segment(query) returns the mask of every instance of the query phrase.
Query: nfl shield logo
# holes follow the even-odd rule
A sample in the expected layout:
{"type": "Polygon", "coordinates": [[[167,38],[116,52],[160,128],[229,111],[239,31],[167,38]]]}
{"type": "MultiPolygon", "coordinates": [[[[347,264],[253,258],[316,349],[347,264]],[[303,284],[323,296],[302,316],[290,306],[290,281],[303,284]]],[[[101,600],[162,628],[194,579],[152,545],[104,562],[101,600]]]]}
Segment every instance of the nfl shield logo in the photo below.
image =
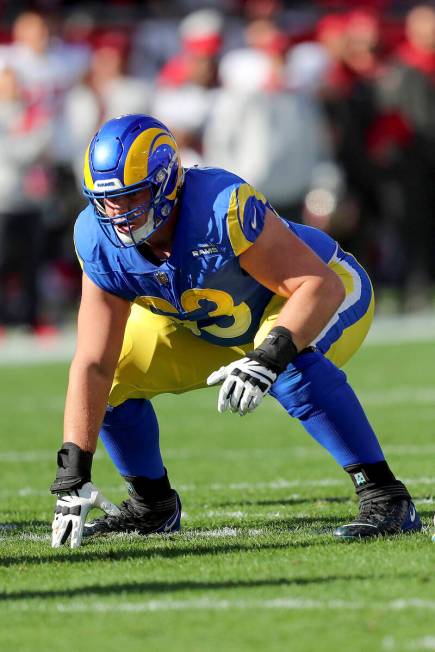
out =
{"type": "Polygon", "coordinates": [[[169,278],[167,273],[158,271],[154,275],[157,281],[160,285],[165,286],[169,285],[169,278]]]}

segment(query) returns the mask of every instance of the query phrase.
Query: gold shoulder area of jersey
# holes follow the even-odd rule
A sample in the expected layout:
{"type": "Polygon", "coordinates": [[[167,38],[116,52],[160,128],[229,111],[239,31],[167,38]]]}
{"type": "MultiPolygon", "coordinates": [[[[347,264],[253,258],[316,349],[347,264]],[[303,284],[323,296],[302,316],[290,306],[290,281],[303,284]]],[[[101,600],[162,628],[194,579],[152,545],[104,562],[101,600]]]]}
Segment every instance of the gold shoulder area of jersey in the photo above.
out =
{"type": "Polygon", "coordinates": [[[201,256],[205,256],[219,253],[219,247],[216,245],[212,244],[208,244],[203,246],[196,249],[192,250],[192,255],[195,257],[201,256]]]}

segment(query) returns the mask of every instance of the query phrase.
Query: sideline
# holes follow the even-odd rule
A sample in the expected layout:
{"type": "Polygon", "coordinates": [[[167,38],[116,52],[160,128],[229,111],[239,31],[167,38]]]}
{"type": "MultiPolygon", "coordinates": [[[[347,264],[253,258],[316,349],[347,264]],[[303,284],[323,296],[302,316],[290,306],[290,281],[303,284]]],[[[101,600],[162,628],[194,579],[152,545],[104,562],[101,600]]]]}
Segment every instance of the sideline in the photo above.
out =
{"type": "MultiPolygon", "coordinates": [[[[0,341],[0,366],[13,365],[19,366],[33,364],[64,362],[69,361],[74,353],[76,337],[75,326],[69,326],[63,330],[56,336],[44,338],[38,338],[15,331],[8,332],[0,341]]],[[[383,346],[409,342],[435,342],[435,312],[427,312],[404,316],[381,316],[376,318],[364,346],[383,346]]]]}

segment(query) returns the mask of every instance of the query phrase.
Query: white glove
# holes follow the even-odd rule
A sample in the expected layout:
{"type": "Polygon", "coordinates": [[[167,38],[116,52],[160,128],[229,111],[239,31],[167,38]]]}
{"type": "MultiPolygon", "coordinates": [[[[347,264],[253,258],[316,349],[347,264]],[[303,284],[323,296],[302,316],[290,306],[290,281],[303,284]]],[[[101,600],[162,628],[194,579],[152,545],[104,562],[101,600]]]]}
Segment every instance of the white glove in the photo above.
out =
{"type": "Polygon", "coordinates": [[[248,357],[244,357],[212,373],[207,379],[208,386],[224,381],[219,393],[218,404],[218,411],[223,412],[228,409],[243,415],[254,410],[260,403],[277,377],[276,373],[259,362],[248,357]]]}
{"type": "Polygon", "coordinates": [[[52,547],[57,548],[66,543],[70,534],[71,536],[70,544],[72,549],[80,546],[87,514],[92,508],[97,507],[111,515],[117,515],[120,509],[114,504],[103,496],[99,491],[91,482],[87,482],[79,489],[73,489],[69,491],[58,495],[53,523],[52,524],[52,547]]]}

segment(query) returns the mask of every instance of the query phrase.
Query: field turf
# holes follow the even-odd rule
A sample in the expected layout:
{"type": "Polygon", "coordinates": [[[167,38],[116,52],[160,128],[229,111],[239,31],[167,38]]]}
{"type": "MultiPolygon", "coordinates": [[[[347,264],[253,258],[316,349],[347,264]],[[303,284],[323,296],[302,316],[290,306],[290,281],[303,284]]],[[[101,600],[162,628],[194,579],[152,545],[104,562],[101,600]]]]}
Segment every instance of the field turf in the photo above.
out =
{"type": "MultiPolygon", "coordinates": [[[[423,533],[366,542],[335,543],[330,532],[357,512],[352,483],[327,455],[272,399],[267,399],[256,413],[242,419],[235,415],[219,415],[216,410],[217,390],[211,389],[180,396],[162,396],[154,402],[161,423],[161,443],[172,483],[183,499],[183,532],[165,537],[114,536],[87,543],[78,550],[49,548],[49,526],[54,502],[47,489],[55,474],[55,451],[59,448],[67,367],[63,364],[1,367],[0,386],[0,650],[24,652],[115,651],[251,652],[262,651],[398,651],[435,650],[435,547],[431,542],[435,487],[435,352],[433,343],[365,347],[346,368],[382,441],[391,466],[413,493],[424,524],[423,533]]],[[[123,485],[100,446],[94,464],[94,481],[106,495],[117,502],[125,496],[123,485]]]]}

